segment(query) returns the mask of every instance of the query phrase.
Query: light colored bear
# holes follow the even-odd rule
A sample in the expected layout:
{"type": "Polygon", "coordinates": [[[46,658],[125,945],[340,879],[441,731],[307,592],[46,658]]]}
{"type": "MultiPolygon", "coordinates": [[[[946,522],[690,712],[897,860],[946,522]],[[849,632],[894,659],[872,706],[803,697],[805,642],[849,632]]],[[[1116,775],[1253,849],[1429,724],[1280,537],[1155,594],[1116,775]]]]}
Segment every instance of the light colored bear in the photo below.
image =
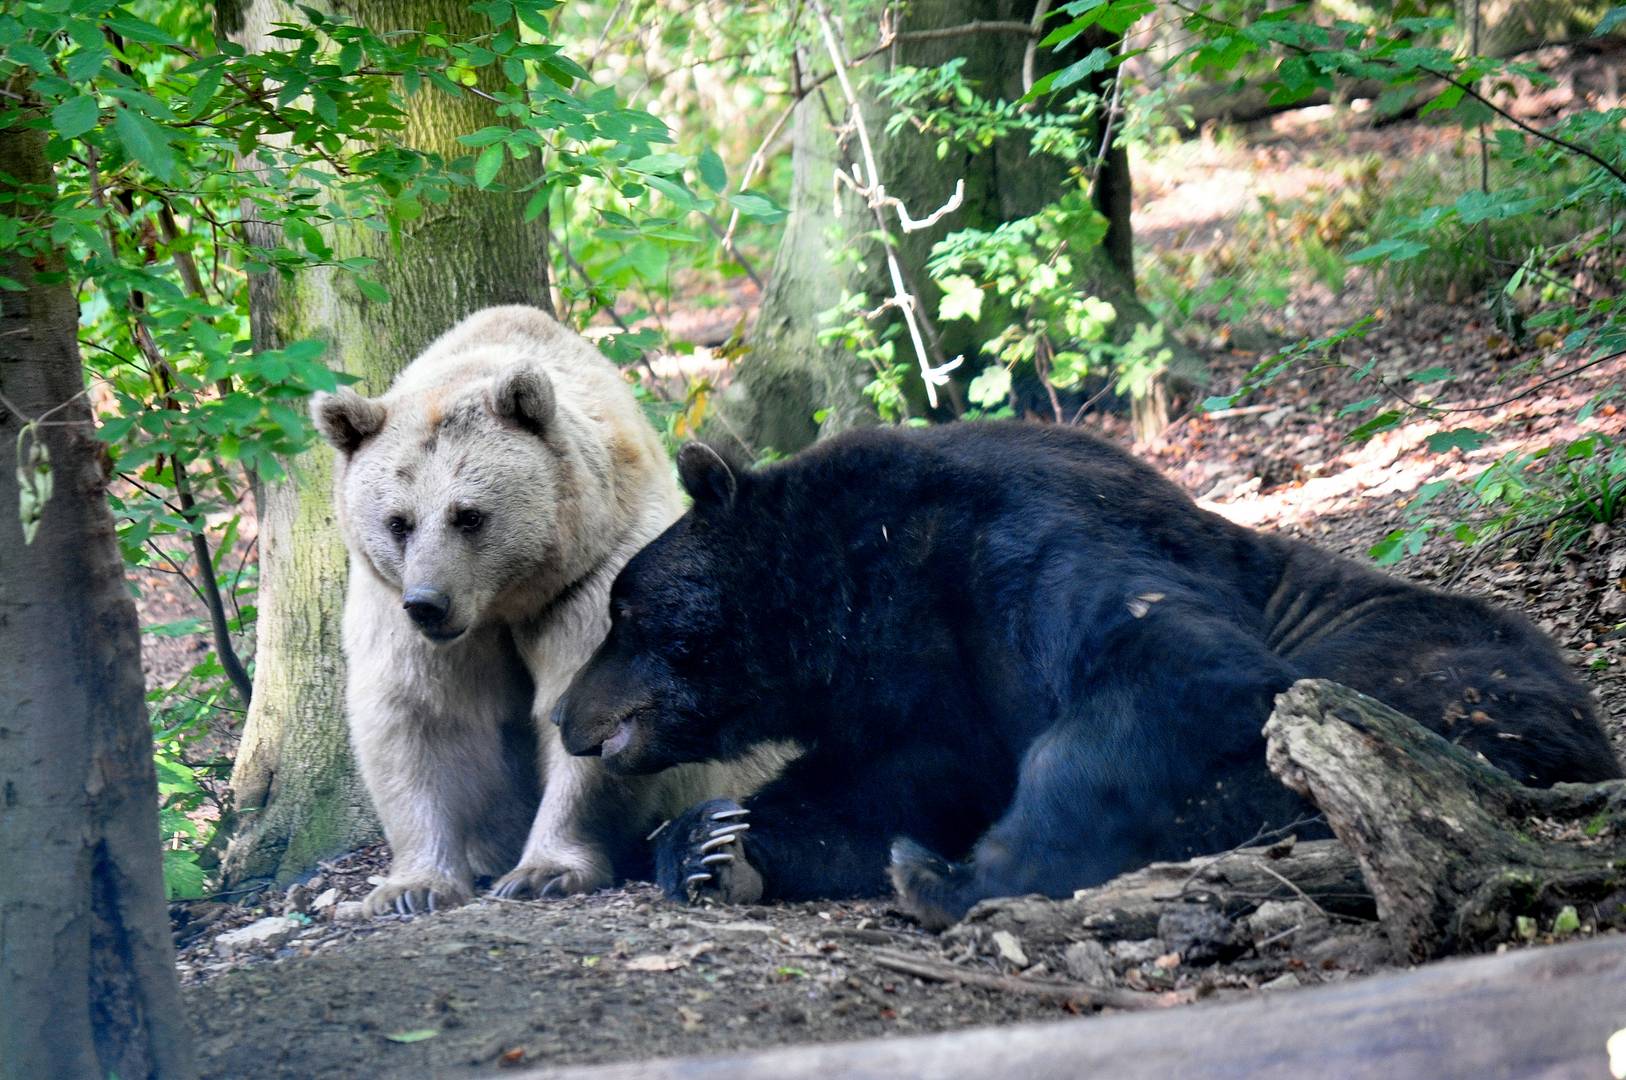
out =
{"type": "Polygon", "coordinates": [[[623,563],[681,514],[681,498],[660,443],[619,371],[588,343],[539,310],[516,306],[482,310],[447,332],[406,368],[384,396],[368,400],[347,389],[312,400],[315,425],[339,452],[335,502],[350,558],[343,636],[348,665],[347,714],[360,768],[394,853],[389,875],[366,899],[366,912],[434,910],[468,901],[477,876],[502,874],[493,891],[502,896],[561,895],[603,887],[636,856],[650,827],[702,797],[753,790],[777,768],[771,754],[745,766],[693,766],[652,777],[611,777],[595,761],[564,754],[550,716],[560,695],[609,630],[607,590],[623,563]]]}

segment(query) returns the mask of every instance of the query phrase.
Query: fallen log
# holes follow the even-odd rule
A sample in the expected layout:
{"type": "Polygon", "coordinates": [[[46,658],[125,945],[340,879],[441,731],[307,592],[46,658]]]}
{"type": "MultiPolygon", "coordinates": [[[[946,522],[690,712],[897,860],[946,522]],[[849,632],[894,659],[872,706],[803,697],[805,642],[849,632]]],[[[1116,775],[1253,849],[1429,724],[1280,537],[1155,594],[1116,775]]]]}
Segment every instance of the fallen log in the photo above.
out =
{"type": "Polygon", "coordinates": [[[1054,900],[1033,896],[983,901],[944,936],[947,943],[985,939],[991,931],[1010,931],[1036,956],[1078,941],[1131,941],[1156,938],[1170,912],[1190,904],[1209,907],[1228,920],[1241,919],[1268,901],[1308,900],[1333,919],[1373,920],[1375,905],[1355,859],[1337,840],[1319,840],[1240,848],[1229,852],[1176,863],[1158,863],[1079,892],[1072,899],[1054,900]]]}
{"type": "Polygon", "coordinates": [[[1309,1076],[1380,1080],[1404,1077],[1474,1080],[1489,1076],[1610,1076],[1610,1046],[1626,1055],[1626,938],[1614,938],[1440,963],[1423,969],[1241,1002],[913,1037],[788,1047],[763,1052],[518,1072],[515,1080],[727,1080],[769,1076],[779,1080],[893,1080],[898,1077],[973,1080],[1010,1075],[1030,1080],[1071,1080],[1076,1077],[1159,1078],[1174,1076],[1248,1077],[1252,1080],[1296,1080],[1309,1076]]]}
{"type": "Polygon", "coordinates": [[[1414,963],[1449,952],[1473,951],[1539,932],[1626,927],[1626,780],[1531,789],[1407,717],[1347,687],[1321,680],[1304,680],[1280,695],[1266,728],[1268,765],[1282,781],[1317,804],[1338,838],[1352,851],[1376,901],[1379,919],[1400,960],[1414,963]]]}

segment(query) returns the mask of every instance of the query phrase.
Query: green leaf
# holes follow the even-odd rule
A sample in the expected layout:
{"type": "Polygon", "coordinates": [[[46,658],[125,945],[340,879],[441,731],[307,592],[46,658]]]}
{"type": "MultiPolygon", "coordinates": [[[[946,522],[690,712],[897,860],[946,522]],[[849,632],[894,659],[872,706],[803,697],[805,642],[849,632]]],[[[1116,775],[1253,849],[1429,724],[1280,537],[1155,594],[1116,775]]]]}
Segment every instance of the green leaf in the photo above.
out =
{"type": "Polygon", "coordinates": [[[1448,86],[1445,90],[1422,107],[1418,114],[1419,118],[1429,115],[1434,112],[1452,109],[1460,103],[1464,95],[1464,88],[1457,86],[1448,86]]]}
{"type": "Polygon", "coordinates": [[[497,143],[484,147],[477,160],[474,171],[474,179],[477,186],[482,189],[487,188],[495,178],[504,163],[505,153],[503,144],[497,143]]]}
{"type": "Polygon", "coordinates": [[[383,1036],[388,1040],[399,1043],[416,1043],[437,1037],[440,1032],[436,1029],[429,1029],[416,1029],[387,1034],[383,1036]]]}
{"type": "Polygon", "coordinates": [[[1626,7],[1617,7],[1606,12],[1593,32],[1593,36],[1603,36],[1613,32],[1626,21],[1626,7]]]}
{"type": "Polygon", "coordinates": [[[1409,374],[1405,377],[1410,381],[1422,384],[1446,380],[1452,377],[1453,373],[1451,369],[1438,366],[1409,374]]]}
{"type": "Polygon", "coordinates": [[[965,275],[951,275],[938,282],[943,291],[938,317],[945,322],[968,317],[974,321],[979,318],[984,294],[974,279],[965,275]]]}
{"type": "Polygon", "coordinates": [[[1212,396],[1205,399],[1200,406],[1200,411],[1205,414],[1233,407],[1235,396],[1212,396]]]}
{"type": "Polygon", "coordinates": [[[984,408],[994,408],[1005,403],[1009,395],[1012,379],[1010,369],[999,365],[994,365],[985,369],[974,378],[967,388],[967,396],[974,403],[984,408]]]}
{"type": "Polygon", "coordinates": [[[1389,238],[1359,250],[1348,256],[1349,262],[1360,263],[1386,259],[1392,261],[1404,261],[1415,257],[1429,250],[1428,245],[1414,241],[1397,238],[1389,238]]]}
{"type": "Polygon", "coordinates": [[[99,121],[99,107],[95,96],[81,95],[69,99],[56,106],[51,113],[52,123],[58,135],[65,139],[76,138],[96,128],[99,121]]]}
{"type": "Polygon", "coordinates": [[[1455,449],[1470,451],[1476,449],[1491,438],[1488,434],[1469,428],[1458,428],[1433,434],[1426,439],[1429,450],[1437,453],[1455,449]]]}
{"type": "Polygon", "coordinates": [[[700,153],[698,160],[698,170],[702,182],[715,193],[722,194],[727,185],[727,174],[722,159],[714,150],[708,147],[700,153]]]}
{"type": "Polygon", "coordinates": [[[115,108],[114,128],[119,139],[130,156],[144,166],[160,179],[170,183],[175,178],[176,158],[163,129],[156,122],[121,104],[115,108]]]}
{"type": "Polygon", "coordinates": [[[367,278],[358,276],[355,280],[360,291],[365,298],[376,303],[388,303],[391,299],[391,295],[385,287],[377,282],[367,278]]]}
{"type": "Polygon", "coordinates": [[[783,220],[787,216],[787,212],[765,196],[753,193],[742,193],[728,196],[727,201],[745,217],[758,219],[770,224],[783,220]]]}
{"type": "Polygon", "coordinates": [[[171,849],[166,846],[163,851],[163,878],[167,900],[197,899],[203,896],[207,878],[205,872],[197,863],[197,852],[183,849],[171,849]]]}
{"type": "Polygon", "coordinates": [[[688,160],[681,155],[670,153],[658,153],[644,156],[627,163],[626,168],[632,172],[648,175],[679,176],[688,160]]]}
{"type": "Polygon", "coordinates": [[[540,216],[546,207],[552,192],[550,187],[544,186],[533,193],[525,205],[523,212],[523,219],[527,222],[533,221],[540,216]]]}
{"type": "Polygon", "coordinates": [[[1349,433],[1348,438],[1355,441],[1363,441],[1380,432],[1397,427],[1403,415],[1398,411],[1391,410],[1380,414],[1360,425],[1349,433]]]}
{"type": "Polygon", "coordinates": [[[1555,936],[1565,936],[1576,933],[1580,928],[1580,922],[1576,908],[1571,905],[1564,905],[1554,919],[1552,931],[1555,936]]]}
{"type": "Polygon", "coordinates": [[[181,43],[153,24],[121,12],[117,12],[103,18],[103,24],[125,39],[177,48],[181,47],[181,43]]]}

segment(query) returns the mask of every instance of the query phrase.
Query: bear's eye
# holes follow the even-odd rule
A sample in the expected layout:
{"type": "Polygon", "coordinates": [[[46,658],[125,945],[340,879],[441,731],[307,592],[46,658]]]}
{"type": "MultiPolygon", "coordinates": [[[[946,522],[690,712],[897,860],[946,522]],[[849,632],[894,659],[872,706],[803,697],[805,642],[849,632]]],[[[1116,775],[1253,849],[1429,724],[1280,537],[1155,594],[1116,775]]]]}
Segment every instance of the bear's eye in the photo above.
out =
{"type": "Polygon", "coordinates": [[[404,538],[411,530],[411,526],[403,516],[391,516],[387,522],[387,528],[395,538],[404,538]]]}
{"type": "Polygon", "coordinates": [[[466,533],[472,533],[479,530],[485,521],[484,513],[474,509],[464,509],[457,512],[453,520],[454,526],[466,533]]]}

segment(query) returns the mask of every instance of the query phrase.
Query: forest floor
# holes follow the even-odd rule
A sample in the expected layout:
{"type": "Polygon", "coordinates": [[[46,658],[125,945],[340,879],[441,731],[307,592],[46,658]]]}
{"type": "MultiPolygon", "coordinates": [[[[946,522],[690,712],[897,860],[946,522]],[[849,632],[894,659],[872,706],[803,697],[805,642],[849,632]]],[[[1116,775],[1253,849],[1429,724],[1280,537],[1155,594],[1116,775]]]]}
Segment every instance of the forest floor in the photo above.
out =
{"type": "MultiPolygon", "coordinates": [[[[380,847],[335,861],[289,892],[174,906],[184,983],[206,1077],[449,1076],[485,1074],[497,1067],[612,1061],[1057,1018],[1088,1010],[1078,998],[898,973],[897,953],[978,975],[1019,975],[1134,991],[1147,1009],[1337,981],[1385,967],[1374,924],[1323,926],[1315,933],[1240,927],[1255,944],[1228,964],[1197,964],[1161,939],[1119,943],[1093,961],[1024,955],[1022,942],[954,932],[928,936],[881,901],[703,909],[672,907],[647,885],[539,904],[484,900],[450,913],[361,921],[355,908],[387,858],[380,847]],[[268,939],[236,946],[227,933],[257,923],[268,939]]],[[[1357,351],[1397,379],[1422,367],[1449,366],[1457,376],[1435,394],[1496,436],[1476,451],[1430,452],[1425,439],[1442,425],[1416,420],[1360,444],[1343,438],[1363,417],[1328,418],[1372,389],[1331,367],[1288,376],[1225,417],[1185,416],[1142,452],[1216,511],[1249,526],[1280,530],[1357,557],[1404,522],[1406,506],[1425,482],[1474,474],[1503,454],[1589,431],[1620,433],[1620,415],[1608,404],[1582,424],[1580,406],[1626,374],[1622,361],[1522,394],[1573,361],[1509,342],[1479,304],[1395,302],[1352,269],[1343,288],[1300,274],[1265,335],[1277,342],[1333,332],[1377,307],[1389,309],[1357,351]]],[[[1232,243],[1262,194],[1278,200],[1334,194],[1350,182],[1350,154],[1402,161],[1447,141],[1439,130],[1411,123],[1344,134],[1351,116],[1329,111],[1258,126],[1222,145],[1196,140],[1138,171],[1137,231],[1152,255],[1215,252],[1232,243]]],[[[1526,613],[1555,637],[1595,692],[1618,751],[1626,754],[1626,526],[1599,527],[1559,560],[1465,551],[1442,540],[1396,566],[1398,574],[1481,594],[1526,613]]],[[[1270,346],[1219,328],[1195,344],[1215,358],[1214,392],[1231,389],[1270,346]]],[[[167,645],[160,668],[177,664],[191,645],[167,645]]],[[[1125,439],[1123,420],[1106,416],[1096,426],[1125,439]]]]}

